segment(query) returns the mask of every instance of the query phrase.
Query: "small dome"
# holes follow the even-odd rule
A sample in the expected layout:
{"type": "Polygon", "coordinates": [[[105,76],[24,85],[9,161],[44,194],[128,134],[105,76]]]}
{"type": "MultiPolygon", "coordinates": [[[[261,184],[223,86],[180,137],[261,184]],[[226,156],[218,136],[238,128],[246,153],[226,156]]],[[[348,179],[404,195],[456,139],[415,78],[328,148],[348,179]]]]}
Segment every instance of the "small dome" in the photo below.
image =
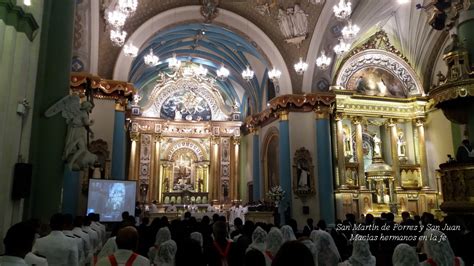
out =
{"type": "Polygon", "coordinates": [[[381,157],[377,157],[373,159],[373,163],[367,168],[366,173],[367,177],[370,179],[384,179],[393,178],[393,174],[392,167],[384,162],[384,161],[381,157]]]}

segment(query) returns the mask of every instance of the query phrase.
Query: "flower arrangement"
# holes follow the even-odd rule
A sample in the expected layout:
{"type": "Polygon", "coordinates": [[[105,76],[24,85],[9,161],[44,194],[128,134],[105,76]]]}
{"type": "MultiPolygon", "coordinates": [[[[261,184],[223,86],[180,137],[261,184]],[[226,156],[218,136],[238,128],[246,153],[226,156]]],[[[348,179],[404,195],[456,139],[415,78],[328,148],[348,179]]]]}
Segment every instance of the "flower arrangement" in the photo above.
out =
{"type": "Polygon", "coordinates": [[[282,190],[281,186],[274,186],[267,192],[267,196],[276,203],[276,204],[283,199],[285,195],[285,191],[282,190]]]}

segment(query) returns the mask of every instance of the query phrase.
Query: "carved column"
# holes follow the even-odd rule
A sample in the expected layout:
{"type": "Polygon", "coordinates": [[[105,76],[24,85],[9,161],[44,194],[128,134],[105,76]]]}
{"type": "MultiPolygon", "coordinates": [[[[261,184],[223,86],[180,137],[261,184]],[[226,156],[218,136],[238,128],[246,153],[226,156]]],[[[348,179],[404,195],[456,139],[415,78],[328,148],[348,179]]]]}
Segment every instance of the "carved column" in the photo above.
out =
{"type": "Polygon", "coordinates": [[[397,140],[398,136],[397,127],[396,121],[393,119],[389,119],[387,122],[390,132],[391,149],[392,163],[392,171],[393,169],[395,187],[396,189],[400,189],[401,187],[400,172],[400,166],[398,152],[398,147],[397,140]]]}
{"type": "Polygon", "coordinates": [[[160,194],[159,192],[162,188],[162,179],[160,173],[161,166],[160,163],[160,158],[161,156],[160,151],[162,138],[161,135],[155,135],[154,140],[154,142],[155,146],[154,146],[152,178],[152,187],[151,191],[152,199],[157,199],[158,202],[161,202],[160,194]]]}
{"type": "Polygon", "coordinates": [[[139,157],[138,148],[138,143],[140,138],[140,134],[137,132],[131,132],[130,134],[131,142],[132,140],[131,147],[130,156],[129,171],[128,180],[137,180],[138,176],[138,171],[136,171],[139,163],[138,155],[139,157]]]}
{"type": "Polygon", "coordinates": [[[422,182],[422,187],[428,189],[430,188],[428,171],[427,166],[427,160],[425,142],[424,120],[422,119],[417,119],[416,121],[416,125],[418,136],[418,143],[419,149],[420,163],[422,182]]]}
{"type": "Polygon", "coordinates": [[[342,115],[341,113],[337,113],[335,117],[336,125],[337,150],[337,158],[338,168],[339,180],[339,184],[341,188],[346,188],[345,173],[345,164],[344,143],[344,137],[342,121],[342,115]]]}
{"type": "MultiPolygon", "coordinates": [[[[282,189],[286,192],[286,195],[279,204],[280,221],[283,225],[285,222],[285,213],[287,213],[291,216],[292,199],[291,198],[291,168],[290,147],[289,126],[288,115],[288,111],[282,111],[278,113],[280,118],[279,125],[279,163],[280,185],[282,189]]],[[[330,167],[329,165],[326,167],[330,167]]]]}
{"type": "Polygon", "coordinates": [[[219,200],[219,190],[220,180],[219,169],[219,165],[218,163],[220,159],[219,154],[219,138],[217,137],[212,137],[210,142],[211,148],[211,154],[210,159],[211,157],[210,168],[210,181],[211,179],[210,186],[209,197],[210,201],[215,200],[219,200]]]}
{"type": "Polygon", "coordinates": [[[240,138],[237,137],[233,137],[232,139],[231,164],[232,162],[231,169],[231,174],[232,198],[230,198],[234,201],[238,201],[240,198],[239,184],[240,182],[239,160],[239,158],[240,138]]]}
{"type": "Polygon", "coordinates": [[[365,189],[366,188],[364,164],[363,155],[363,149],[362,128],[362,117],[355,117],[352,122],[355,127],[356,137],[356,159],[358,163],[358,184],[361,189],[365,189]]]}

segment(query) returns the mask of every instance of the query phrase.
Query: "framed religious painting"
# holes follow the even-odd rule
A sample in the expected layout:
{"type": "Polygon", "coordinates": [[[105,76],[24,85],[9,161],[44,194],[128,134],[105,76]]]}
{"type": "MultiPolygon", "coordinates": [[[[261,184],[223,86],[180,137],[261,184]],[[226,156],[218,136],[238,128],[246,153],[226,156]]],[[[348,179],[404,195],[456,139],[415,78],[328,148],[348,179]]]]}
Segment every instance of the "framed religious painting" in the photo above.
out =
{"type": "Polygon", "coordinates": [[[315,177],[314,172],[314,166],[312,162],[312,158],[310,152],[306,148],[302,147],[295,152],[293,163],[293,190],[294,194],[301,197],[313,195],[315,192],[315,186],[314,181],[315,177]]]}

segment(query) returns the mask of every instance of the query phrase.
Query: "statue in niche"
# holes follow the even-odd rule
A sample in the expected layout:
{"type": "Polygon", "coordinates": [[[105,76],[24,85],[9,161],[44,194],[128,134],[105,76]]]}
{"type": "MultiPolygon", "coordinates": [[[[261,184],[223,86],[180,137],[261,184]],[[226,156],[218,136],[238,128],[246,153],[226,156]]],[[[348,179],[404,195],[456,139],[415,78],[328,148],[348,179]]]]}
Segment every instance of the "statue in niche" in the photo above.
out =
{"type": "Polygon", "coordinates": [[[278,11],[278,22],[280,29],[280,30],[286,40],[286,38],[290,38],[292,37],[293,29],[293,23],[292,23],[290,15],[288,13],[288,9],[286,13],[284,10],[280,9],[278,11]]]}
{"type": "Polygon", "coordinates": [[[169,180],[166,176],[166,178],[164,178],[163,182],[162,186],[163,184],[163,192],[169,192],[170,187],[169,184],[169,180]]]}
{"type": "Polygon", "coordinates": [[[346,162],[347,161],[352,157],[352,149],[351,144],[352,140],[351,138],[350,131],[347,125],[344,125],[343,128],[343,136],[344,150],[344,154],[346,158],[346,162]]]}
{"type": "Polygon", "coordinates": [[[293,189],[295,194],[299,196],[306,196],[310,195],[314,193],[314,167],[312,164],[312,159],[309,151],[303,147],[298,149],[295,153],[293,169],[294,169],[293,189]]]}
{"type": "Polygon", "coordinates": [[[93,167],[98,158],[95,154],[91,153],[88,149],[88,137],[93,138],[93,133],[90,129],[93,123],[93,120],[89,120],[89,114],[95,105],[90,101],[80,102],[80,97],[76,95],[68,95],[60,100],[44,112],[46,117],[51,117],[59,113],[65,118],[68,128],[64,151],[63,154],[63,159],[68,163],[70,170],[77,171],[93,167]]]}
{"type": "Polygon", "coordinates": [[[377,134],[374,134],[373,138],[374,144],[374,157],[381,157],[381,142],[380,138],[378,138],[377,134]]]}
{"type": "Polygon", "coordinates": [[[403,132],[400,130],[398,133],[397,140],[398,156],[401,157],[405,157],[406,155],[406,141],[405,141],[403,132]]]}

